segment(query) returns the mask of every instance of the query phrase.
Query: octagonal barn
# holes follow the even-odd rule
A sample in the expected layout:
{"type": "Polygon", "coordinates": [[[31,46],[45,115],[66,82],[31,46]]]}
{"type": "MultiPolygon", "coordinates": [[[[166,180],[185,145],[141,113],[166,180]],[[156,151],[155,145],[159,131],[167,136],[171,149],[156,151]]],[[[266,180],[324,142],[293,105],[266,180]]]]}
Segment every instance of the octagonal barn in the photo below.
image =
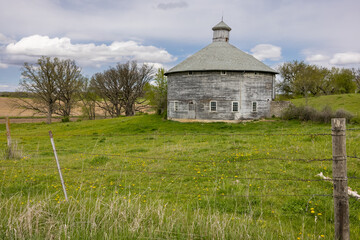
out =
{"type": "Polygon", "coordinates": [[[231,28],[222,21],[212,28],[213,32],[213,42],[204,48],[169,70],[166,74],[168,81],[168,119],[178,120],[185,119],[212,120],[232,120],[255,119],[269,117],[270,111],[270,103],[275,97],[274,89],[275,75],[277,72],[252,56],[238,49],[229,43],[229,35],[231,28]]]}

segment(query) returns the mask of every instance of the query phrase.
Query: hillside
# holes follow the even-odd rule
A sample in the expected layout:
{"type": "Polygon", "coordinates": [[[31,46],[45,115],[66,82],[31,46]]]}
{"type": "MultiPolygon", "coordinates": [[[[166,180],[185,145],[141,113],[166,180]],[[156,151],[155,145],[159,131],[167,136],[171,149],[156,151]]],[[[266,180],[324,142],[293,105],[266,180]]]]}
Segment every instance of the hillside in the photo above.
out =
{"type": "MultiPolygon", "coordinates": [[[[342,94],[340,95],[331,95],[315,97],[309,97],[308,100],[308,105],[320,110],[324,107],[328,105],[334,110],[343,109],[347,110],[355,115],[360,116],[360,94],[342,94]]],[[[306,103],[305,97],[300,99],[294,99],[290,100],[291,102],[297,106],[303,105],[307,104],[306,103]]]]}
{"type": "MultiPolygon", "coordinates": [[[[0,184],[0,239],[60,239],[64,237],[72,239],[274,239],[334,239],[332,184],[315,176],[321,172],[328,177],[332,176],[331,126],[324,124],[293,121],[257,121],[237,124],[219,123],[182,123],[164,120],[155,115],[139,115],[139,116],[91,121],[47,124],[11,124],[12,141],[17,143],[16,152],[17,158],[10,160],[0,159],[0,184]],[[49,129],[53,132],[69,200],[65,201],[48,133],[49,129]]],[[[352,236],[360,236],[360,201],[350,198],[350,227],[352,236]]],[[[355,190],[360,191],[359,159],[348,158],[349,185],[355,190]]],[[[360,147],[358,125],[348,125],[353,130],[348,132],[347,154],[355,157],[360,147]]],[[[0,124],[0,151],[4,157],[6,143],[5,126],[0,124]]]]}

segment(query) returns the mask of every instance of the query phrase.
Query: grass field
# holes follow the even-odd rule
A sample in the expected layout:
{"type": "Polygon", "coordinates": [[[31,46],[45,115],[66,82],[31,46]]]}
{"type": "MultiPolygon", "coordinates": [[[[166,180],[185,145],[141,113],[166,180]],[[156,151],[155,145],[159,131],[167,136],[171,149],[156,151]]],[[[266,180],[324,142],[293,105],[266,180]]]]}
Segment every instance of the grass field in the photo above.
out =
{"type": "MultiPolygon", "coordinates": [[[[321,172],[326,176],[332,177],[331,126],[326,124],[303,123],[296,121],[257,121],[237,124],[219,123],[181,123],[163,120],[155,114],[93,121],[47,124],[11,124],[13,142],[17,142],[17,159],[0,159],[0,239],[215,239],[334,239],[332,185],[316,176],[321,172]],[[69,198],[67,203],[64,198],[48,133],[52,129],[69,198]]],[[[350,199],[350,219],[351,237],[360,236],[360,200],[350,199]]],[[[347,131],[347,154],[356,157],[360,149],[360,133],[358,125],[348,125],[353,131],[347,131]]],[[[355,190],[360,191],[360,159],[348,158],[349,186],[355,190]]],[[[1,151],[4,156],[6,150],[5,125],[0,125],[1,151]]]]}
{"type": "MultiPolygon", "coordinates": [[[[333,110],[344,109],[360,117],[360,94],[343,94],[339,95],[331,95],[315,97],[309,97],[308,100],[308,105],[317,109],[320,110],[326,106],[330,106],[333,110]]],[[[292,99],[291,102],[297,106],[304,105],[306,105],[306,101],[304,97],[299,99],[292,99]]]]}

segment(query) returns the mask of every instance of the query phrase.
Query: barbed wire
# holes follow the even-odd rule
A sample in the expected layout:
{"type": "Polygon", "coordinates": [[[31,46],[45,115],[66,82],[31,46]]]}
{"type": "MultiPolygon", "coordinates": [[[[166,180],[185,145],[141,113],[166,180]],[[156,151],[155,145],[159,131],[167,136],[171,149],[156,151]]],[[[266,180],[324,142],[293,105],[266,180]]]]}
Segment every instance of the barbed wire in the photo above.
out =
{"type": "MultiPolygon", "coordinates": [[[[154,160],[167,160],[173,162],[190,162],[213,163],[235,163],[247,161],[249,162],[253,161],[276,160],[282,161],[305,162],[309,163],[312,162],[318,162],[331,161],[334,159],[330,158],[284,158],[266,157],[256,158],[238,157],[238,159],[231,159],[231,155],[226,157],[230,157],[230,159],[218,160],[206,160],[186,159],[182,159],[167,157],[157,157],[133,155],[119,154],[95,153],[77,152],[77,151],[62,149],[58,149],[57,152],[66,152],[72,154],[77,154],[89,156],[100,156],[115,157],[130,158],[134,158],[154,160]]],[[[24,152],[36,153],[40,154],[49,153],[53,153],[53,151],[26,151],[24,152]]],[[[212,154],[206,157],[213,157],[218,156],[217,154],[212,154]]],[[[25,151],[19,150],[14,150],[19,152],[23,152],[25,151]]]]}
{"type": "MultiPolygon", "coordinates": [[[[267,181],[283,181],[306,182],[325,182],[329,180],[325,179],[315,179],[293,178],[272,178],[250,177],[241,177],[241,174],[235,175],[237,173],[232,174],[236,176],[228,176],[224,174],[220,175],[210,175],[209,172],[196,175],[190,174],[179,173],[171,172],[157,171],[137,170],[119,169],[113,168],[109,169],[103,168],[86,168],[82,167],[80,168],[62,167],[63,170],[67,170],[81,171],[88,170],[104,172],[117,172],[136,173],[161,175],[178,176],[197,178],[225,179],[244,180],[267,181]],[[209,175],[203,175],[207,173],[209,175]]],[[[48,166],[43,166],[42,169],[52,169],[56,170],[56,167],[48,166]]],[[[360,178],[353,177],[352,179],[360,179],[360,178]]],[[[20,166],[13,168],[22,168],[20,166]]],[[[344,180],[340,178],[336,180],[344,180]]]]}
{"type": "Polygon", "coordinates": [[[360,159],[360,157],[354,156],[347,156],[347,158],[360,159]]]}
{"type": "Polygon", "coordinates": [[[345,129],[348,131],[360,131],[360,128],[347,128],[349,129],[345,129]]]}
{"type": "MultiPolygon", "coordinates": [[[[234,136],[315,136],[331,136],[331,133],[188,133],[155,133],[121,134],[67,134],[54,134],[54,138],[59,137],[116,137],[137,136],[143,137],[146,136],[225,136],[229,137],[234,136]]],[[[11,137],[49,137],[49,134],[24,135],[20,134],[12,134],[11,137]]]]}

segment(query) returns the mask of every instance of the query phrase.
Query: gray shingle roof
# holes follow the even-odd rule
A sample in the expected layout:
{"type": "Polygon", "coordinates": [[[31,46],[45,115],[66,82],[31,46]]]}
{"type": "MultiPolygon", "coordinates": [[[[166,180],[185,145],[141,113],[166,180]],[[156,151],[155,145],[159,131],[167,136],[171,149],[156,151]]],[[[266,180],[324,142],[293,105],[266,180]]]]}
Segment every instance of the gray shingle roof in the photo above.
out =
{"type": "Polygon", "coordinates": [[[172,73],[188,71],[207,71],[211,70],[242,71],[255,71],[262,72],[277,73],[277,72],[252,56],[238,49],[234,46],[226,42],[212,42],[212,43],[169,70],[165,75],[172,73]]]}

